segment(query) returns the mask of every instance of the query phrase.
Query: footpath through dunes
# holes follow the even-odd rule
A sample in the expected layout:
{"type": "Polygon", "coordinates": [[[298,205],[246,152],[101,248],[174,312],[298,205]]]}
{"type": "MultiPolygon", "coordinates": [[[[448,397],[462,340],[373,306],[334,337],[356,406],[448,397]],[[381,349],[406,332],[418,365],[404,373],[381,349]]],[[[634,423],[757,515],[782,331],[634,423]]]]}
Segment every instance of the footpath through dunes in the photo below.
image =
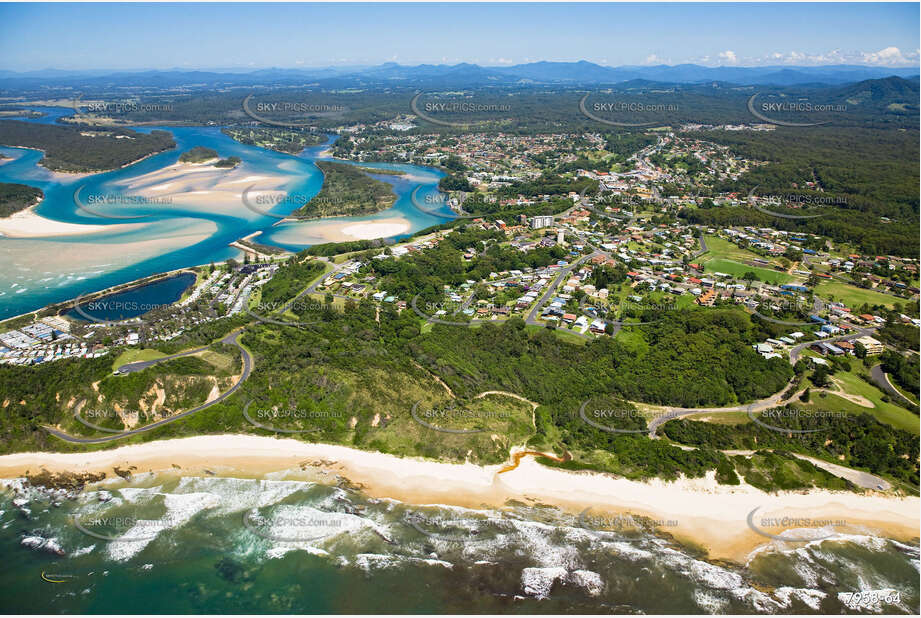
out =
{"type": "MultiPolygon", "coordinates": [[[[105,443],[140,434],[173,422],[201,411],[221,402],[237,391],[243,383],[251,374],[253,367],[253,360],[250,354],[238,341],[243,329],[232,332],[219,341],[222,343],[235,346],[240,350],[243,362],[243,367],[241,375],[238,381],[226,391],[207,403],[138,428],[107,436],[91,438],[73,436],[53,427],[43,426],[51,435],[67,442],[79,444],[96,444],[105,443]]],[[[128,368],[127,373],[143,369],[164,361],[197,353],[207,349],[207,346],[197,349],[149,361],[141,361],[122,366],[128,368]]]]}

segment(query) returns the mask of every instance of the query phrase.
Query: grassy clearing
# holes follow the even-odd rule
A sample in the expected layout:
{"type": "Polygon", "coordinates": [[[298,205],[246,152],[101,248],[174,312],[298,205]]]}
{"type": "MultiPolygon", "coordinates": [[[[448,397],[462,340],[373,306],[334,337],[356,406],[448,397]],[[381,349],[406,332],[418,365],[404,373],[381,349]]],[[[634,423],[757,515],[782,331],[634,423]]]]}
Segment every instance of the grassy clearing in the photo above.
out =
{"type": "Polygon", "coordinates": [[[502,395],[489,395],[479,399],[466,400],[450,399],[444,390],[436,386],[418,394],[420,398],[413,417],[412,409],[393,411],[389,418],[381,417],[387,424],[378,422],[370,446],[376,450],[405,456],[422,454],[435,459],[472,460],[481,463],[498,463],[506,460],[512,445],[525,443],[534,433],[532,410],[530,404],[502,395]],[[467,432],[454,434],[451,430],[467,432]]]}
{"type": "Polygon", "coordinates": [[[822,298],[831,300],[840,301],[852,308],[856,308],[864,304],[877,305],[882,305],[892,308],[895,302],[902,302],[901,300],[889,295],[874,291],[860,288],[838,281],[823,281],[815,288],[815,293],[822,298]]]}
{"type": "Polygon", "coordinates": [[[919,435],[919,417],[904,408],[882,399],[885,394],[875,386],[865,381],[860,375],[869,375],[868,371],[861,363],[853,362],[851,372],[839,372],[834,375],[834,379],[843,385],[845,393],[863,396],[874,404],[874,408],[867,408],[830,393],[823,397],[818,393],[814,393],[808,406],[813,409],[832,411],[842,411],[851,414],[866,413],[872,415],[879,421],[915,434],[919,435]]]}
{"type": "Polygon", "coordinates": [[[743,262],[720,258],[716,258],[704,261],[705,274],[710,274],[714,272],[720,272],[730,274],[737,278],[741,278],[746,272],[754,272],[760,280],[770,284],[780,285],[794,281],[794,277],[785,273],[766,268],[748,265],[743,262]]]}
{"type": "MultiPolygon", "coordinates": [[[[794,277],[768,267],[752,266],[746,263],[756,259],[766,259],[753,252],[742,249],[725,239],[715,236],[706,236],[707,252],[696,261],[704,266],[706,272],[718,271],[740,277],[747,272],[753,272],[763,281],[778,284],[786,283],[794,279],[794,277]]],[[[770,265],[781,265],[777,259],[769,259],[770,265]]]]}
{"type": "Polygon", "coordinates": [[[726,412],[714,413],[710,412],[691,415],[683,418],[687,420],[706,422],[725,425],[738,425],[752,422],[747,413],[741,412],[726,412]]]}
{"type": "Polygon", "coordinates": [[[113,362],[113,371],[123,365],[135,362],[154,360],[168,355],[157,350],[143,348],[145,349],[128,349],[123,351],[113,362]]]}
{"type": "Polygon", "coordinates": [[[234,360],[231,356],[210,350],[206,350],[196,355],[210,364],[225,371],[229,371],[233,367],[234,360]]]}
{"type": "Polygon", "coordinates": [[[767,259],[773,265],[780,265],[779,261],[775,259],[765,258],[753,252],[741,248],[725,239],[715,236],[705,236],[705,239],[708,251],[701,256],[700,260],[704,261],[712,259],[724,259],[741,262],[745,262],[755,259],[767,259]]]}

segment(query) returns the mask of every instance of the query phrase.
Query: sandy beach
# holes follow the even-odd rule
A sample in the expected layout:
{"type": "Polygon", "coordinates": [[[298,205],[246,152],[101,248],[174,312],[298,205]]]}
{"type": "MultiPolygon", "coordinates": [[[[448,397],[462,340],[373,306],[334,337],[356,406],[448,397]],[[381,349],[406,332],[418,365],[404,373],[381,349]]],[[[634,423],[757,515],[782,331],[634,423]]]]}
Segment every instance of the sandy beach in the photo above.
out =
{"type": "Polygon", "coordinates": [[[403,217],[395,216],[360,222],[312,220],[308,221],[286,221],[280,229],[276,228],[272,237],[274,241],[290,244],[320,244],[330,242],[339,242],[385,238],[407,233],[411,230],[411,222],[403,217]]]}
{"type": "MultiPolygon", "coordinates": [[[[467,507],[504,506],[510,499],[531,504],[552,504],[576,514],[590,507],[592,518],[628,513],[648,517],[664,523],[661,529],[681,541],[705,547],[710,557],[745,563],[754,550],[776,542],[749,529],[747,518],[756,507],[760,517],[824,519],[839,521],[836,532],[880,534],[905,541],[919,538],[919,498],[823,491],[766,493],[745,484],[733,487],[718,485],[713,478],[639,482],[593,473],[576,473],[545,467],[526,457],[517,469],[497,475],[501,465],[453,464],[367,452],[336,445],[310,444],[291,439],[238,435],[217,435],[160,441],[83,454],[28,453],[0,456],[0,478],[11,478],[45,469],[52,472],[105,472],[112,478],[112,467],[137,466],[137,472],[165,471],[193,476],[206,475],[205,469],[218,475],[256,478],[271,474],[273,478],[305,478],[300,466],[314,462],[359,484],[371,497],[394,499],[413,504],[441,504],[467,507]]],[[[792,537],[806,536],[788,530],[802,530],[811,526],[790,526],[767,531],[792,537]]]]}
{"type": "Polygon", "coordinates": [[[216,160],[200,163],[178,163],[117,183],[127,194],[140,196],[160,202],[153,208],[167,211],[172,203],[186,208],[200,208],[209,212],[221,212],[225,214],[250,218],[259,215],[244,206],[242,195],[245,189],[253,187],[249,198],[255,201],[262,195],[272,195],[276,200],[266,202],[265,210],[270,210],[272,205],[284,197],[281,187],[292,181],[292,177],[284,175],[257,175],[245,169],[245,165],[239,165],[234,168],[220,168],[213,165],[216,160]]]}
{"type": "Polygon", "coordinates": [[[59,236],[70,236],[95,233],[100,231],[119,232],[128,231],[143,224],[111,224],[107,225],[91,224],[82,224],[63,222],[47,218],[37,214],[34,211],[35,205],[13,214],[8,217],[0,218],[0,234],[12,238],[41,238],[59,236]]]}

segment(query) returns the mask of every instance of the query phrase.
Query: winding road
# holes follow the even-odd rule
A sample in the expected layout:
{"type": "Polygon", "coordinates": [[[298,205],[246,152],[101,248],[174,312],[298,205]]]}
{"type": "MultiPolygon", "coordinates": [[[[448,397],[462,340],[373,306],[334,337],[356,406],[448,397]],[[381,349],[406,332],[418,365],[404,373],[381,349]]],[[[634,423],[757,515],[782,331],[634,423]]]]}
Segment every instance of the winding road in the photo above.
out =
{"type": "Polygon", "coordinates": [[[871,368],[870,373],[873,380],[881,389],[909,405],[916,405],[912,401],[896,389],[883,369],[881,364],[877,364],[871,368]]]}
{"type": "MultiPolygon", "coordinates": [[[[221,339],[221,343],[237,346],[240,349],[243,361],[243,370],[239,380],[226,391],[213,400],[191,409],[135,429],[112,435],[93,438],[86,438],[73,436],[50,426],[43,426],[52,435],[67,442],[81,444],[93,444],[104,443],[143,433],[199,412],[224,400],[238,390],[244,381],[250,376],[253,366],[253,360],[248,351],[237,341],[243,331],[238,329],[221,339]]],[[[206,347],[149,361],[144,361],[123,366],[123,368],[129,368],[125,373],[139,371],[160,362],[196,353],[208,348],[206,347]]]]}

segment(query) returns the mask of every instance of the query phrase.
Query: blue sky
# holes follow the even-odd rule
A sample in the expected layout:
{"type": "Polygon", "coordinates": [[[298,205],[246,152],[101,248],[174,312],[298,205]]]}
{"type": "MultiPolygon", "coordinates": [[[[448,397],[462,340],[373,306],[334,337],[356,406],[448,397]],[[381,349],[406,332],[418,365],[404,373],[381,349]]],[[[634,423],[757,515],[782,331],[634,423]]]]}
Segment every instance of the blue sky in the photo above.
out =
{"type": "Polygon", "coordinates": [[[726,66],[846,64],[917,67],[919,55],[919,3],[865,4],[833,3],[807,4],[254,4],[16,4],[0,3],[0,69],[23,71],[48,68],[79,69],[316,67],[338,65],[368,65],[391,61],[402,64],[471,62],[483,65],[513,64],[542,60],[564,61],[585,60],[607,65],[695,63],[726,66]]]}

